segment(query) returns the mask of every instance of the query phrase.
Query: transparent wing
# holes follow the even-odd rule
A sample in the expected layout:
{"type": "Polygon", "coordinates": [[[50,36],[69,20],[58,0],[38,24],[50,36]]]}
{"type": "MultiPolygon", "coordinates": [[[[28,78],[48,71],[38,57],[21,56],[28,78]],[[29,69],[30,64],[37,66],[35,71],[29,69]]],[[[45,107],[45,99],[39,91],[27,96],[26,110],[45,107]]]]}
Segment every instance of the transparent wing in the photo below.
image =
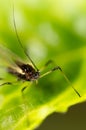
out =
{"type": "Polygon", "coordinates": [[[0,43],[0,67],[7,67],[12,66],[17,67],[16,63],[14,62],[17,61],[21,61],[22,63],[22,60],[15,54],[10,50],[2,45],[0,43]]]}

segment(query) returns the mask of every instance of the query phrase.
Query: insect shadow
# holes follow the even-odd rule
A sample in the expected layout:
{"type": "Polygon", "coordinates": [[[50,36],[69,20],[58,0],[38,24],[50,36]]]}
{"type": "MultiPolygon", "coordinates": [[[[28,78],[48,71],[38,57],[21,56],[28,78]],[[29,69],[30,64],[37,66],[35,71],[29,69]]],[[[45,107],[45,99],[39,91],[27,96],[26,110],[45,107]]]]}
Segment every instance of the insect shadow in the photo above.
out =
{"type": "MultiPolygon", "coordinates": [[[[7,69],[8,73],[9,73],[15,76],[19,79],[23,81],[30,81],[28,82],[38,81],[38,79],[42,78],[47,75],[55,71],[59,70],[64,77],[65,79],[68,83],[73,89],[78,96],[81,97],[81,95],[79,93],[74,87],[68,78],[65,74],[60,66],[56,66],[50,70],[41,75],[41,73],[39,73],[43,70],[39,70],[31,58],[27,52],[24,48],[21,41],[19,36],[18,33],[16,25],[14,10],[14,6],[13,8],[13,21],[15,32],[18,42],[18,43],[21,47],[24,53],[31,63],[32,65],[24,63],[20,61],[16,60],[14,61],[17,66],[19,69],[19,70],[14,67],[8,66],[7,69]]],[[[46,63],[43,68],[44,69],[49,65],[53,63],[53,62],[54,61],[50,60],[47,62],[46,63]]],[[[7,85],[12,85],[12,82],[6,82],[0,85],[0,86],[7,85]]],[[[26,86],[21,89],[21,91],[23,95],[24,90],[29,86],[26,86]]]]}

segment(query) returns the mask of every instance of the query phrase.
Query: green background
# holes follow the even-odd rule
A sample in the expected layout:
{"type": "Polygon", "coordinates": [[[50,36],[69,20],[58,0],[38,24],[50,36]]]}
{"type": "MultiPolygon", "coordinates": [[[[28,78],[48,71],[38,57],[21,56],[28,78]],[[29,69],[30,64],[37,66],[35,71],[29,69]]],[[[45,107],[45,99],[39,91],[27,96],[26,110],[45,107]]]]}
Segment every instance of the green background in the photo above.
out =
{"type": "MultiPolygon", "coordinates": [[[[26,123],[26,113],[30,114],[28,115],[29,124],[29,130],[34,129],[49,115],[54,112],[59,112],[63,113],[67,111],[69,107],[75,104],[85,101],[86,97],[86,86],[85,88],[86,74],[86,1],[84,0],[27,0],[23,1],[23,0],[19,1],[15,0],[14,2],[9,0],[1,0],[0,3],[0,45],[4,45],[0,47],[0,55],[1,53],[0,64],[1,67],[0,72],[0,77],[4,77],[5,79],[4,81],[0,80],[1,84],[7,81],[14,81],[16,78],[12,76],[7,73],[4,66],[8,67],[7,66],[11,64],[11,60],[15,54],[28,64],[28,60],[23,52],[23,51],[18,42],[15,32],[13,21],[13,5],[14,7],[14,12],[17,30],[20,38],[24,47],[30,55],[33,60],[39,69],[43,67],[47,60],[53,59],[57,65],[61,66],[61,67],[79,93],[83,97],[79,98],[68,83],[64,79],[60,72],[55,72],[47,76],[42,79],[40,79],[37,85],[34,84],[25,91],[25,103],[29,110],[25,110],[25,106],[22,106],[21,89],[25,85],[31,86],[26,82],[24,85],[20,82],[11,86],[5,85],[7,86],[0,87],[0,102],[1,100],[0,107],[0,128],[5,130],[9,130],[13,128],[16,130],[22,128],[22,130],[28,127],[26,123]],[[5,48],[9,48],[10,52],[5,48]],[[14,54],[11,53],[12,51],[14,54]]],[[[83,126],[86,124],[82,124],[81,120],[79,120],[81,123],[77,123],[80,118],[83,113],[79,116],[78,109],[79,111],[81,106],[77,105],[76,107],[70,108],[69,113],[69,117],[66,115],[60,115],[51,116],[49,126],[47,124],[43,125],[44,128],[40,127],[39,129],[58,129],[58,125],[53,123],[62,121],[59,124],[59,129],[69,129],[69,128],[79,130],[83,126]],[[69,120],[72,119],[68,123],[68,128],[67,126],[65,121],[69,120]],[[73,118],[77,120],[77,122],[72,122],[73,118]],[[74,110],[77,111],[75,115],[74,110]],[[57,119],[58,116],[60,117],[57,119]]],[[[45,72],[55,66],[50,66],[43,72],[45,72]]]]}

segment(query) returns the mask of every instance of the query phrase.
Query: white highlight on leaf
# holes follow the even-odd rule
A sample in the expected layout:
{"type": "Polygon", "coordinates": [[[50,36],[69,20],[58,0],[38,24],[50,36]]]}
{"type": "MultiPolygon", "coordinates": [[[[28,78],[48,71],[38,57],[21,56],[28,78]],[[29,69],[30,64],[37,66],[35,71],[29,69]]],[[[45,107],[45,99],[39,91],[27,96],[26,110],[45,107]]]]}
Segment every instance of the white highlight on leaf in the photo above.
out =
{"type": "Polygon", "coordinates": [[[21,109],[24,114],[28,109],[28,106],[26,104],[22,104],[21,109]]]}
{"type": "Polygon", "coordinates": [[[50,111],[48,106],[45,106],[39,110],[38,115],[40,118],[45,118],[46,116],[46,114],[47,116],[50,111]]]}
{"type": "MultiPolygon", "coordinates": [[[[4,118],[1,124],[2,129],[9,127],[13,124],[15,123],[15,121],[11,115],[7,116],[5,117],[7,118],[4,118]]],[[[11,130],[12,130],[12,129],[11,128],[11,130]]]]}

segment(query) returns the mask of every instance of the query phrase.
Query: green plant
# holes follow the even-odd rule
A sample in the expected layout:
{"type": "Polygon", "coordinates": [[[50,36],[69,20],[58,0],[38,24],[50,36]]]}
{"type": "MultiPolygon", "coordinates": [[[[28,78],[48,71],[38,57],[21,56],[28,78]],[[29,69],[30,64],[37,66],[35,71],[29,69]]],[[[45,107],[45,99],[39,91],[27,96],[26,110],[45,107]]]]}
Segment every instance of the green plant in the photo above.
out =
{"type": "MultiPolygon", "coordinates": [[[[82,29],[83,35],[77,30],[81,29],[78,27],[78,29],[74,28],[77,22],[77,26],[78,26],[77,19],[79,19],[79,15],[83,13],[83,8],[81,13],[79,8],[84,6],[84,2],[78,6],[72,3],[77,10],[74,11],[77,13],[71,12],[73,13],[64,11],[62,12],[60,11],[61,6],[60,4],[59,9],[56,8],[55,1],[51,2],[42,1],[37,3],[30,3],[26,4],[24,1],[14,2],[15,16],[18,33],[22,42],[24,47],[28,50],[29,45],[30,54],[32,58],[38,67],[41,68],[47,60],[52,59],[57,63],[57,65],[61,66],[65,73],[68,77],[74,86],[81,95],[83,97],[79,98],[77,95],[65,80],[61,74],[57,71],[39,80],[37,85],[33,83],[31,87],[29,82],[22,83],[20,80],[18,83],[11,85],[6,85],[0,88],[0,129],[5,130],[16,129],[14,130],[23,129],[21,130],[30,129],[34,129],[50,114],[54,112],[66,112],[69,107],[77,103],[85,101],[86,95],[85,79],[86,67],[86,53],[85,55],[86,49],[86,39],[84,35],[84,31],[82,29]],[[21,89],[27,85],[28,87],[24,93],[24,98],[22,98],[21,89]]],[[[17,41],[13,25],[12,7],[10,3],[10,6],[6,5],[1,1],[2,8],[0,8],[1,12],[3,12],[3,16],[0,12],[0,19],[1,17],[0,26],[0,42],[3,46],[7,47],[17,55],[23,59],[23,61],[28,62],[22,50],[17,41]],[[10,19],[11,16],[11,21],[10,19]]],[[[9,65],[5,59],[1,58],[0,61],[1,65],[0,72],[0,77],[4,77],[4,81],[1,80],[0,82],[12,81],[16,81],[16,78],[7,73],[6,70],[2,69],[5,64],[9,65]]],[[[11,57],[10,55],[5,52],[5,56],[7,54],[7,57],[11,57]]],[[[53,68],[50,65],[48,69],[53,68]]],[[[56,3],[59,5],[59,2],[56,3]]],[[[85,7],[84,10],[85,13],[85,7]]]]}

